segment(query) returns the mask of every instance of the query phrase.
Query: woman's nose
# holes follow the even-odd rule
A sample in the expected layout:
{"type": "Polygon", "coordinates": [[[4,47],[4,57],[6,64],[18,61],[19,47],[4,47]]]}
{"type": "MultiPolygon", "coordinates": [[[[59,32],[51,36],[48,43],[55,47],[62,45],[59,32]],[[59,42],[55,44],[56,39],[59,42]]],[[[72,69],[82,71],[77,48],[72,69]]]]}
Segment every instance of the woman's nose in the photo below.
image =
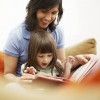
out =
{"type": "Polygon", "coordinates": [[[52,15],[51,14],[47,14],[45,17],[46,18],[44,19],[48,21],[52,19],[52,15]]]}

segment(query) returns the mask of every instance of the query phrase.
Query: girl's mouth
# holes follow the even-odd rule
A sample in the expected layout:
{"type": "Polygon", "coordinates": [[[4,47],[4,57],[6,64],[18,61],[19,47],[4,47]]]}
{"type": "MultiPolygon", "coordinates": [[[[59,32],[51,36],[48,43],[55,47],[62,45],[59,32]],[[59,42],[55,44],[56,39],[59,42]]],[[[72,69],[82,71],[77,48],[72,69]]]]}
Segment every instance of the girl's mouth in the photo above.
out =
{"type": "Polygon", "coordinates": [[[46,63],[42,63],[43,66],[47,66],[49,64],[46,63]]]}

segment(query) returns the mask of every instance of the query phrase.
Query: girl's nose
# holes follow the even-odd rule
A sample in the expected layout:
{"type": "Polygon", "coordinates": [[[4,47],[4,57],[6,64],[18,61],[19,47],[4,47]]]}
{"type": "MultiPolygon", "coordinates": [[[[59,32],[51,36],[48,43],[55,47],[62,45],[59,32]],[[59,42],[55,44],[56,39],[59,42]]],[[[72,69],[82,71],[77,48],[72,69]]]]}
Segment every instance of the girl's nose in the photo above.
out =
{"type": "Polygon", "coordinates": [[[46,58],[45,56],[44,61],[47,62],[48,60],[47,56],[46,58]]]}

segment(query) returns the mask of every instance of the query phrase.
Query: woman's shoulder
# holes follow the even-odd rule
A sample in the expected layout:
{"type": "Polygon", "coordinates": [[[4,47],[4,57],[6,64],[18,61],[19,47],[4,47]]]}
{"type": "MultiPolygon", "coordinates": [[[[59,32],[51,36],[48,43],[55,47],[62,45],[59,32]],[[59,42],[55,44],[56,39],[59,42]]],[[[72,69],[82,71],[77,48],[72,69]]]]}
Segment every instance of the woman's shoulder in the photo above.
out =
{"type": "Polygon", "coordinates": [[[25,26],[25,25],[26,24],[22,23],[18,25],[13,29],[12,29],[11,33],[17,33],[21,32],[26,29],[25,26]]]}
{"type": "Polygon", "coordinates": [[[10,36],[18,38],[19,38],[23,37],[21,38],[26,37],[30,37],[28,36],[29,34],[28,35],[29,31],[26,30],[26,24],[24,23],[22,23],[20,24],[16,27],[10,32],[10,36]]]}
{"type": "Polygon", "coordinates": [[[59,25],[57,25],[56,28],[52,33],[58,36],[60,35],[60,37],[63,33],[62,27],[59,25]]]}
{"type": "Polygon", "coordinates": [[[58,31],[62,31],[62,28],[60,24],[57,25],[55,30],[58,31]]]}

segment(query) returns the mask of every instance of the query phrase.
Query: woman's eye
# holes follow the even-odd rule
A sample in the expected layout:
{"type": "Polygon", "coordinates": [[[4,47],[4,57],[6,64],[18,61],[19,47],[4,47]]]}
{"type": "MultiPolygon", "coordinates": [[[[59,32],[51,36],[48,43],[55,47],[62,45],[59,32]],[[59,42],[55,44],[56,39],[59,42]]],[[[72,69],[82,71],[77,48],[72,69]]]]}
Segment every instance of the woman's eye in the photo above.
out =
{"type": "Polygon", "coordinates": [[[47,13],[47,11],[45,10],[41,10],[42,13],[47,13]]]}
{"type": "Polygon", "coordinates": [[[57,15],[59,13],[52,13],[53,15],[57,15]]]}

